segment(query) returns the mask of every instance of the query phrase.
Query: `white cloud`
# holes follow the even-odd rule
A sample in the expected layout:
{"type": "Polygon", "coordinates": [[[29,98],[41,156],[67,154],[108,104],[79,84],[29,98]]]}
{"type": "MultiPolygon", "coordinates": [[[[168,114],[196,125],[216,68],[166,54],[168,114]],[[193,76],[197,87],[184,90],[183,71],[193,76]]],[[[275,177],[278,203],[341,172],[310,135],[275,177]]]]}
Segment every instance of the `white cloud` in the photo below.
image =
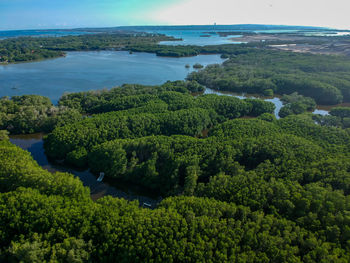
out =
{"type": "Polygon", "coordinates": [[[263,24],[298,25],[323,26],[339,28],[346,28],[350,29],[350,19],[349,15],[350,5],[350,0],[249,0],[185,0],[162,9],[154,11],[150,16],[153,21],[157,21],[160,24],[211,24],[215,22],[219,24],[263,24]]]}

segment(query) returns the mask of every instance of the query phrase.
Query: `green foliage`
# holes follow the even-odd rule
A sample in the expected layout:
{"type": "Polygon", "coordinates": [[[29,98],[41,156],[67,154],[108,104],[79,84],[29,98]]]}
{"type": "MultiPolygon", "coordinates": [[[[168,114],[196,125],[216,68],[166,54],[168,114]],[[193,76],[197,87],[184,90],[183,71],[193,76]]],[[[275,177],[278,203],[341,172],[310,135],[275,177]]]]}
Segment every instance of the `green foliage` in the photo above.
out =
{"type": "MultiPolygon", "coordinates": [[[[230,119],[237,118],[248,115],[254,115],[255,111],[259,111],[258,106],[250,101],[246,100],[241,100],[237,98],[229,96],[221,96],[211,94],[207,95],[199,96],[196,98],[196,102],[199,107],[206,109],[213,109],[218,114],[226,119],[230,119]]],[[[269,112],[271,104],[267,102],[263,102],[263,106],[267,106],[264,112],[269,112]]]]}
{"type": "Polygon", "coordinates": [[[342,127],[342,123],[341,118],[335,116],[327,115],[321,115],[317,114],[312,117],[315,122],[316,123],[322,126],[327,126],[342,127]]]}
{"type": "Polygon", "coordinates": [[[40,168],[31,156],[29,152],[24,151],[16,147],[7,141],[0,141],[0,192],[14,191],[19,187],[30,187],[38,189],[42,194],[52,194],[85,199],[90,197],[88,189],[83,186],[81,181],[72,175],[58,172],[54,174],[40,168]]]}
{"type": "Polygon", "coordinates": [[[340,127],[346,129],[346,128],[350,128],[350,108],[348,107],[335,107],[330,110],[329,115],[322,116],[320,115],[313,116],[313,119],[319,124],[324,126],[328,126],[332,127],[332,126],[336,127],[340,127]]]}
{"type": "Polygon", "coordinates": [[[299,114],[303,113],[307,111],[314,111],[316,108],[316,102],[311,98],[300,95],[299,96],[297,92],[295,92],[289,95],[284,95],[281,100],[283,101],[284,105],[281,109],[278,116],[282,117],[282,118],[292,114],[299,114]]]}
{"type": "Polygon", "coordinates": [[[81,147],[82,148],[77,148],[77,149],[72,151],[67,154],[66,161],[69,164],[78,167],[84,167],[86,166],[87,158],[87,152],[85,148],[81,147]]]}
{"type": "Polygon", "coordinates": [[[200,69],[204,67],[204,66],[198,63],[197,63],[193,65],[193,68],[196,69],[200,69]]]}
{"type": "Polygon", "coordinates": [[[257,137],[267,135],[274,135],[280,133],[281,129],[275,124],[264,120],[256,119],[237,119],[235,120],[231,120],[223,123],[216,126],[210,131],[209,135],[217,137],[228,137],[231,139],[240,139],[244,138],[257,137]]]}
{"type": "Polygon", "coordinates": [[[248,114],[251,116],[255,116],[255,117],[265,113],[273,113],[275,108],[275,106],[273,103],[264,101],[259,99],[246,99],[244,100],[252,105],[252,109],[250,113],[248,114]]]}
{"type": "Polygon", "coordinates": [[[189,135],[193,136],[198,135],[205,129],[209,127],[215,123],[217,116],[215,112],[198,108],[191,108],[172,112],[168,112],[156,114],[142,113],[134,115],[126,112],[114,112],[97,115],[76,123],[57,128],[45,138],[45,149],[47,154],[52,157],[58,159],[66,158],[66,154],[74,150],[79,147],[84,147],[89,151],[94,145],[118,138],[135,138],[152,135],[162,134],[166,135],[179,134],[189,135]]]}
{"type": "Polygon", "coordinates": [[[273,89],[266,89],[263,91],[263,95],[266,96],[271,97],[275,94],[274,93],[273,89]]]}
{"type": "Polygon", "coordinates": [[[47,97],[36,95],[24,95],[22,96],[14,96],[10,99],[7,97],[0,98],[0,128],[8,131],[13,134],[44,132],[42,131],[48,132],[54,129],[54,127],[61,126],[71,122],[77,121],[82,119],[81,114],[76,110],[65,107],[55,107],[47,97]]]}
{"type": "Polygon", "coordinates": [[[315,101],[311,98],[300,95],[296,92],[289,95],[284,95],[281,100],[286,104],[294,103],[299,102],[305,105],[307,111],[312,111],[315,109],[316,105],[315,101]]]}
{"type": "Polygon", "coordinates": [[[0,62],[6,63],[30,61],[59,57],[65,55],[64,51],[78,51],[111,50],[129,49],[129,45],[145,45],[154,44],[160,41],[169,40],[173,40],[173,38],[162,35],[139,33],[114,33],[110,34],[109,33],[101,34],[89,34],[77,36],[49,37],[24,37],[4,39],[0,41],[0,62]]]}
{"type": "Polygon", "coordinates": [[[173,57],[180,57],[195,56],[200,54],[200,48],[197,46],[181,46],[159,45],[150,45],[142,43],[138,45],[132,45],[128,46],[128,50],[130,50],[134,52],[143,52],[154,53],[158,56],[173,57]]]}
{"type": "Polygon", "coordinates": [[[339,128],[323,126],[315,125],[314,121],[310,115],[293,115],[282,119],[277,122],[278,126],[282,128],[286,132],[298,136],[303,137],[325,148],[329,151],[334,152],[340,151],[341,152],[348,151],[350,145],[350,141],[349,134],[345,131],[339,128]]]}
{"type": "Polygon", "coordinates": [[[350,64],[347,58],[339,56],[333,56],[317,55],[279,51],[274,51],[266,49],[255,49],[245,48],[245,52],[240,52],[238,47],[235,53],[235,54],[221,66],[217,65],[208,66],[203,70],[191,73],[188,77],[189,80],[195,80],[211,89],[236,92],[256,93],[264,95],[270,96],[274,93],[283,95],[295,92],[313,98],[318,104],[337,104],[343,101],[350,101],[350,86],[349,81],[343,77],[348,75],[350,70],[350,64]]]}
{"type": "MultiPolygon", "coordinates": [[[[76,109],[85,113],[100,113],[114,111],[129,110],[149,106],[160,107],[160,104],[165,105],[159,112],[171,111],[198,107],[206,109],[213,108],[219,115],[223,115],[226,118],[235,118],[246,115],[256,116],[266,112],[271,113],[275,109],[272,103],[259,100],[241,100],[237,98],[225,96],[218,96],[213,94],[209,95],[201,95],[194,97],[188,93],[198,93],[203,91],[203,87],[194,81],[177,81],[173,82],[167,82],[160,86],[125,85],[114,88],[108,91],[105,90],[93,92],[83,92],[64,95],[59,101],[59,105],[76,109]]],[[[142,112],[149,112],[156,113],[157,111],[147,107],[147,110],[142,112]]]]}
{"type": "Polygon", "coordinates": [[[16,242],[12,242],[8,250],[9,261],[17,262],[15,261],[24,262],[68,262],[86,262],[90,260],[91,247],[91,243],[86,244],[84,240],[71,237],[65,239],[61,242],[58,242],[52,245],[46,241],[46,240],[35,233],[31,239],[27,240],[22,239],[16,242]]]}
{"type": "Polygon", "coordinates": [[[180,98],[192,99],[189,93],[199,93],[205,90],[202,86],[194,81],[175,81],[171,82],[169,81],[160,86],[129,85],[123,85],[120,87],[116,87],[109,90],[101,90],[66,94],[61,97],[59,101],[59,105],[75,109],[81,112],[90,114],[107,112],[111,111],[126,110],[138,107],[142,107],[150,104],[151,103],[162,103],[160,97],[164,97],[167,92],[176,92],[177,96],[185,95],[180,98]]]}
{"type": "Polygon", "coordinates": [[[9,133],[5,130],[0,130],[0,141],[4,140],[8,140],[9,139],[8,134],[9,133]]]}
{"type": "Polygon", "coordinates": [[[335,107],[331,109],[329,113],[330,115],[342,118],[342,119],[345,118],[349,118],[350,116],[350,107],[335,107]]]}
{"type": "MultiPolygon", "coordinates": [[[[9,143],[6,131],[0,131],[0,262],[304,262],[350,262],[350,130],[350,118],[347,107],[334,108],[329,116],[322,117],[303,112],[315,108],[315,101],[336,103],[348,97],[347,73],[349,69],[347,61],[340,57],[328,57],[253,49],[224,45],[208,47],[161,47],[158,54],[185,55],[193,52],[208,53],[219,52],[231,56],[224,66],[212,66],[190,77],[191,81],[168,82],[159,86],[126,85],[108,90],[67,94],[62,97],[57,108],[48,99],[40,96],[24,96],[0,99],[0,128],[22,132],[53,130],[45,139],[45,149],[50,158],[65,160],[69,164],[89,169],[95,173],[104,172],[109,179],[139,185],[164,198],[154,210],[139,207],[138,203],[107,196],[94,202],[89,197],[89,191],[78,178],[66,173],[51,173],[39,167],[30,154],[9,143]],[[286,118],[278,120],[273,116],[274,104],[257,99],[248,99],[211,95],[192,95],[204,91],[199,83],[213,85],[219,89],[235,91],[252,91],[265,94],[298,92],[308,97],[312,91],[313,100],[294,93],[283,97],[286,118]],[[91,115],[83,118],[82,113],[91,115]],[[240,118],[247,116],[258,118],[240,118]]],[[[78,39],[88,41],[71,48],[93,49],[92,42],[106,40],[106,45],[120,41],[113,36],[69,38],[54,42],[58,50],[78,39]]],[[[136,48],[148,48],[153,53],[157,45],[140,45],[136,48]]],[[[124,48],[131,43],[123,42],[124,48]]]]}
{"type": "MultiPolygon", "coordinates": [[[[316,125],[309,116],[293,115],[280,120],[244,119],[229,120],[215,127],[206,139],[176,135],[118,139],[96,145],[88,155],[90,168],[97,172],[104,171],[109,176],[140,184],[165,195],[182,193],[186,195],[166,198],[153,210],[140,208],[137,203],[106,196],[94,203],[79,180],[68,174],[51,174],[38,166],[26,152],[5,141],[0,141],[0,233],[1,261],[46,262],[204,262],[246,261],[259,262],[310,262],[321,261],[348,262],[350,258],[349,252],[350,166],[348,141],[350,136],[345,130],[316,125]]],[[[85,121],[103,116],[111,120],[112,116],[125,117],[122,113],[107,113],[83,120],[85,130],[90,124],[85,121]]],[[[78,159],[87,153],[80,144],[75,152],[69,151],[68,156],[78,159]]],[[[96,125],[106,127],[102,119],[96,119],[96,125]]]]}
{"type": "Polygon", "coordinates": [[[271,122],[275,121],[276,119],[275,115],[270,113],[264,113],[260,115],[256,118],[258,119],[266,121],[271,122]]]}
{"type": "Polygon", "coordinates": [[[193,136],[200,136],[216,123],[248,115],[253,116],[273,112],[274,108],[273,103],[257,100],[241,100],[237,98],[214,95],[200,95],[196,97],[189,94],[188,84],[192,92],[192,87],[197,85],[192,82],[167,82],[159,88],[135,85],[125,86],[108,91],[79,93],[66,95],[60,101],[60,105],[67,107],[72,107],[83,112],[109,112],[101,114],[97,114],[83,120],[57,128],[45,138],[45,145],[46,153],[53,159],[65,159],[68,153],[83,147],[89,152],[94,145],[119,138],[136,138],[153,135],[170,135],[179,134],[193,136]],[[185,88],[186,93],[176,92],[180,87],[185,88]]]}

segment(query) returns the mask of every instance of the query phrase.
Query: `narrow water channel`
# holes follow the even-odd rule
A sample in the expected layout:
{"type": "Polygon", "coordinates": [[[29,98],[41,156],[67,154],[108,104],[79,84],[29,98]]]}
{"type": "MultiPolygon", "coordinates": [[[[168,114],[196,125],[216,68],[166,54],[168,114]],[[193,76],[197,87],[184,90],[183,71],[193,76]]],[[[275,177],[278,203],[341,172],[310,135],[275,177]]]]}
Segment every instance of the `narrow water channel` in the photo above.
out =
{"type": "MultiPolygon", "coordinates": [[[[73,174],[81,179],[84,185],[90,188],[91,199],[96,200],[106,195],[122,198],[129,200],[138,200],[141,206],[146,203],[154,207],[158,204],[161,198],[154,196],[140,187],[133,185],[120,182],[116,182],[116,180],[105,177],[102,182],[97,182],[97,177],[88,170],[79,170],[63,165],[50,162],[46,156],[43,145],[43,138],[44,134],[40,133],[35,134],[23,135],[11,135],[10,140],[12,143],[30,152],[35,161],[43,168],[53,173],[58,172],[65,172],[73,174]]],[[[205,94],[213,94],[230,96],[234,96],[241,99],[248,98],[257,98],[257,96],[252,95],[238,94],[226,92],[221,92],[206,88],[205,94]]],[[[275,113],[276,117],[279,118],[278,113],[282,106],[282,102],[278,97],[271,98],[261,98],[272,103],[276,106],[275,113]]],[[[328,111],[317,109],[313,113],[323,115],[328,114],[328,111]]]]}
{"type": "Polygon", "coordinates": [[[97,182],[96,176],[87,170],[81,171],[65,166],[52,163],[48,160],[45,154],[43,144],[43,133],[36,133],[38,134],[20,135],[11,135],[9,141],[25,150],[28,150],[41,167],[53,173],[56,172],[65,172],[73,174],[81,179],[84,185],[90,188],[91,199],[96,200],[106,195],[122,198],[129,200],[138,200],[141,206],[145,203],[151,204],[154,208],[161,198],[153,197],[150,194],[143,191],[138,187],[130,184],[116,183],[110,179],[105,177],[103,182],[97,182]]]}
{"type": "MultiPolygon", "coordinates": [[[[283,106],[283,104],[280,98],[278,97],[265,97],[254,94],[242,94],[230,92],[220,91],[215,90],[208,88],[207,87],[204,93],[207,94],[214,94],[224,96],[233,96],[238,98],[241,99],[251,98],[256,99],[260,99],[271,102],[275,105],[274,115],[275,115],[278,120],[280,118],[278,114],[280,110],[283,106]]],[[[330,111],[323,109],[322,110],[322,106],[319,106],[311,113],[323,115],[328,115],[330,111]]]]}

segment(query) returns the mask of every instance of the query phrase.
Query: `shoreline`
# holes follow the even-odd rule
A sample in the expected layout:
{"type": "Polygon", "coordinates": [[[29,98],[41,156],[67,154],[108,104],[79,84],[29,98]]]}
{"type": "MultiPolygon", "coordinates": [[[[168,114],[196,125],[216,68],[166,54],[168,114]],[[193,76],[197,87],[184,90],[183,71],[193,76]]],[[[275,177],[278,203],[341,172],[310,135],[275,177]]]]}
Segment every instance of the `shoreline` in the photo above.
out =
{"type": "Polygon", "coordinates": [[[17,146],[24,150],[28,151],[40,167],[52,173],[60,172],[73,174],[73,175],[81,180],[85,187],[89,187],[90,191],[90,196],[93,201],[95,201],[105,196],[111,196],[125,199],[131,201],[138,200],[141,206],[143,202],[152,203],[152,208],[158,204],[161,197],[150,196],[152,194],[147,194],[147,190],[141,189],[139,186],[130,184],[105,177],[102,183],[96,180],[98,176],[97,176],[86,169],[80,169],[56,162],[49,161],[45,153],[43,146],[43,141],[44,133],[35,133],[33,134],[27,134],[9,135],[10,141],[17,146]]]}
{"type": "Polygon", "coordinates": [[[63,58],[67,56],[67,55],[66,51],[64,54],[56,57],[46,58],[37,59],[33,60],[22,61],[8,62],[0,62],[0,66],[5,66],[9,65],[18,64],[28,63],[44,61],[49,60],[60,58],[63,58]]]}

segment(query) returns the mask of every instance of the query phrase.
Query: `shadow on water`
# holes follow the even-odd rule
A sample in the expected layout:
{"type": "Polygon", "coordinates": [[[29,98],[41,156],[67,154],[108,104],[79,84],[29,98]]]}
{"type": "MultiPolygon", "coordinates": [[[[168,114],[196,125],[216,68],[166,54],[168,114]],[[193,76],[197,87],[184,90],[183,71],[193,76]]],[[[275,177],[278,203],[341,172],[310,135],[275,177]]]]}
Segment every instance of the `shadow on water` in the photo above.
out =
{"type": "Polygon", "coordinates": [[[43,134],[37,133],[38,134],[20,135],[10,135],[10,141],[21,148],[30,152],[33,158],[42,168],[47,170],[52,173],[59,172],[65,172],[73,174],[81,179],[84,185],[90,188],[91,198],[95,200],[107,195],[122,198],[129,200],[138,200],[140,204],[147,203],[154,207],[159,203],[160,199],[143,189],[137,186],[124,183],[105,177],[103,182],[97,182],[97,177],[88,170],[79,170],[62,165],[50,162],[45,154],[43,144],[43,134]]]}

